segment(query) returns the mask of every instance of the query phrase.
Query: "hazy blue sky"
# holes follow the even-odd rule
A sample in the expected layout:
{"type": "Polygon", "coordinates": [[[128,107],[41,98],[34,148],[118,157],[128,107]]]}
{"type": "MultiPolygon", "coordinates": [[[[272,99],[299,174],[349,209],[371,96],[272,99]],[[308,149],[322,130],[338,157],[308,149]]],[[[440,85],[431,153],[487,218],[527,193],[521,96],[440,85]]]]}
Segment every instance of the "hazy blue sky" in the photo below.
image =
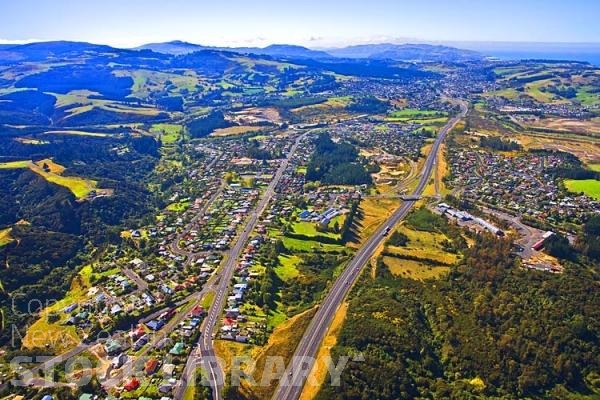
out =
{"type": "Polygon", "coordinates": [[[122,46],[133,46],[148,42],[179,39],[197,43],[216,45],[263,45],[271,43],[293,43],[317,47],[343,44],[401,40],[487,41],[600,42],[600,1],[594,0],[308,0],[270,0],[258,1],[220,0],[105,0],[99,1],[75,0],[0,0],[0,42],[20,40],[78,40],[122,46]]]}

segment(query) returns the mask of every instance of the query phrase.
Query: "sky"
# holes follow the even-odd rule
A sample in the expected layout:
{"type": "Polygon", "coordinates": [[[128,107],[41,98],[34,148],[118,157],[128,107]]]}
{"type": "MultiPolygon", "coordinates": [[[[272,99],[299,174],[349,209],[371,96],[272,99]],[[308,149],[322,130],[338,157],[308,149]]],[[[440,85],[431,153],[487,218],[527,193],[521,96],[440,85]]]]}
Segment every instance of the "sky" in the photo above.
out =
{"type": "Polygon", "coordinates": [[[85,41],[121,47],[132,47],[146,43],[180,40],[206,45],[231,46],[262,46],[275,43],[297,44],[317,48],[366,43],[436,41],[573,42],[600,43],[600,29],[597,19],[600,14],[600,1],[594,0],[411,0],[253,0],[100,0],[0,0],[0,43],[15,43],[44,40],[64,40],[85,41]]]}

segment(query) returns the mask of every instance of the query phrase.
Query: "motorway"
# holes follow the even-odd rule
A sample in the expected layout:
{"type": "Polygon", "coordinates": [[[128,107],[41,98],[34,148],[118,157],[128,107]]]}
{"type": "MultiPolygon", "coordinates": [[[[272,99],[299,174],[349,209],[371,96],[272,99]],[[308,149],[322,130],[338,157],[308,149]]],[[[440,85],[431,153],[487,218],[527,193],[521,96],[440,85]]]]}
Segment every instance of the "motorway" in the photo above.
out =
{"type": "MultiPolygon", "coordinates": [[[[279,167],[261,199],[254,209],[248,222],[230,252],[219,275],[220,279],[216,288],[216,295],[212,305],[204,321],[199,346],[199,350],[202,358],[215,358],[213,344],[213,331],[219,319],[227,298],[230,283],[239,258],[258,221],[259,217],[267,206],[273,195],[276,187],[285,172],[291,158],[297,149],[302,139],[313,131],[307,131],[298,137],[285,158],[279,167]]],[[[204,366],[213,392],[213,400],[221,399],[221,388],[224,377],[219,365],[215,365],[207,362],[204,366]]],[[[174,400],[182,399],[190,376],[194,376],[194,369],[196,362],[187,362],[180,381],[174,391],[174,400]]],[[[195,360],[196,358],[193,353],[189,358],[195,360]]]]}
{"type": "MultiPolygon", "coordinates": [[[[349,291],[360,275],[362,270],[380,245],[386,238],[386,228],[396,226],[409,212],[414,205],[414,201],[405,201],[372,235],[360,249],[337,279],[306,330],[295,352],[290,365],[286,371],[286,375],[281,380],[273,396],[274,400],[297,400],[302,392],[306,377],[312,368],[312,364],[305,361],[309,357],[314,359],[329,327],[339,307],[343,302],[349,291]],[[292,360],[304,360],[300,364],[292,360]]],[[[459,102],[461,110],[457,116],[449,120],[447,124],[441,129],[425,163],[419,183],[412,195],[417,196],[421,195],[428,183],[435,163],[440,146],[449,132],[467,113],[467,106],[463,101],[459,102]]]]}

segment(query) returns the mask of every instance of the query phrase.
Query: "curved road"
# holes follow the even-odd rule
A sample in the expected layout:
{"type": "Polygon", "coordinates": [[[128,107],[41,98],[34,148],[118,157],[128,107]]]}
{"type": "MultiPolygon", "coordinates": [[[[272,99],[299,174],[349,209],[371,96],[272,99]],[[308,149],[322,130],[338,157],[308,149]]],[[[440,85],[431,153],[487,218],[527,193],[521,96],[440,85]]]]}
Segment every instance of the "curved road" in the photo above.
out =
{"type": "MultiPolygon", "coordinates": [[[[352,285],[356,281],[367,262],[373,255],[386,236],[386,228],[394,226],[406,216],[414,204],[414,201],[405,201],[372,235],[358,252],[338,278],[318,310],[304,334],[294,354],[292,361],[273,396],[274,400],[294,400],[298,399],[303,389],[305,378],[312,368],[312,364],[305,361],[298,363],[293,360],[306,360],[308,356],[314,358],[339,307],[344,300],[352,285]]],[[[427,185],[433,169],[439,148],[448,133],[467,112],[467,104],[459,100],[461,109],[460,113],[449,121],[441,130],[426,161],[420,181],[413,193],[414,196],[420,196],[427,185]]]]}

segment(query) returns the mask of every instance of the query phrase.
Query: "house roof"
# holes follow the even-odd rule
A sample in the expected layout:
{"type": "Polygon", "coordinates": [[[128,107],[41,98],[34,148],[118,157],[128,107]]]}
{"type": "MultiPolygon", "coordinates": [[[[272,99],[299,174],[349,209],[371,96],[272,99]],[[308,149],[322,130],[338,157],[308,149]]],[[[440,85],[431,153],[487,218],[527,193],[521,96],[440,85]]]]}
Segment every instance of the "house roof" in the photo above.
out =
{"type": "Polygon", "coordinates": [[[183,353],[185,346],[183,342],[177,342],[169,352],[170,354],[175,355],[179,355],[183,353]]]}

